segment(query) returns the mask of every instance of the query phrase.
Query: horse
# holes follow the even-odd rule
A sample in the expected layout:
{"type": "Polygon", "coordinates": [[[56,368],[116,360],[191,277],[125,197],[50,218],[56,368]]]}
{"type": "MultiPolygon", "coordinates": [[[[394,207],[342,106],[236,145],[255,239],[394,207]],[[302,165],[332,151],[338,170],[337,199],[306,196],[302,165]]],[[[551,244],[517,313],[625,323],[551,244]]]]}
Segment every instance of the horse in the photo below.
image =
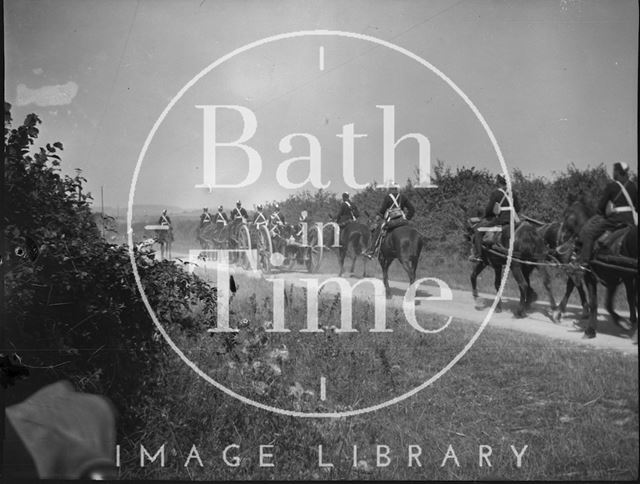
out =
{"type": "MultiPolygon", "coordinates": [[[[518,285],[520,294],[519,304],[514,313],[516,317],[524,317],[531,304],[537,300],[537,294],[531,286],[530,279],[531,272],[537,267],[542,276],[543,284],[548,296],[552,310],[556,309],[555,300],[552,293],[549,273],[544,265],[547,255],[547,249],[542,238],[533,225],[527,222],[521,222],[515,230],[512,256],[511,271],[518,285]]],[[[478,299],[477,277],[488,265],[494,269],[494,286],[497,293],[501,284],[503,271],[508,253],[483,246],[481,260],[475,264],[470,277],[473,298],[478,299]]],[[[500,242],[503,247],[509,247],[509,230],[505,228],[500,235],[500,242]]],[[[468,223],[468,235],[472,240],[475,225],[468,223]]],[[[502,312],[502,304],[500,299],[496,307],[496,312],[502,312]]]]}
{"type": "MultiPolygon", "coordinates": [[[[601,248],[596,247],[588,268],[583,275],[584,281],[587,287],[589,316],[588,324],[583,337],[592,338],[596,337],[597,317],[597,287],[599,282],[605,286],[606,290],[605,306],[614,324],[626,330],[631,331],[635,330],[632,338],[637,344],[637,300],[638,278],[637,261],[638,257],[637,232],[633,226],[627,229],[615,230],[614,235],[618,241],[617,248],[609,254],[604,254],[601,248]],[[613,302],[616,289],[620,284],[624,284],[630,313],[630,326],[623,324],[624,319],[614,311],[613,302]],[[624,260],[630,263],[628,265],[624,264],[624,260]]],[[[564,223],[573,224],[577,234],[593,213],[582,201],[576,201],[566,210],[564,223]]]]}
{"type": "MultiPolygon", "coordinates": [[[[556,261],[562,264],[569,264],[573,251],[573,247],[577,233],[574,232],[562,222],[553,222],[549,223],[539,223],[538,232],[543,239],[549,251],[549,256],[556,261]]],[[[561,320],[566,308],[570,296],[574,288],[577,288],[582,306],[582,318],[588,317],[588,305],[584,287],[575,270],[569,269],[564,269],[567,275],[567,279],[564,295],[554,315],[553,319],[558,322],[561,320]]]]}
{"type": "Polygon", "coordinates": [[[396,259],[401,263],[408,275],[410,284],[415,283],[417,267],[422,250],[425,246],[425,239],[419,231],[411,225],[405,222],[404,224],[396,227],[392,226],[382,240],[380,244],[378,255],[378,260],[381,266],[383,274],[383,280],[387,298],[391,298],[391,291],[388,279],[388,271],[392,262],[396,259]]]}
{"type": "Polygon", "coordinates": [[[165,256],[166,256],[168,252],[168,258],[170,261],[172,257],[171,252],[171,247],[173,239],[173,233],[171,228],[168,230],[156,230],[155,233],[156,235],[155,240],[160,246],[161,256],[161,260],[165,260],[165,256]]]}
{"type": "Polygon", "coordinates": [[[224,225],[213,223],[207,223],[198,229],[197,239],[200,244],[202,249],[224,249],[228,248],[229,242],[229,225],[224,225]]]}
{"type": "Polygon", "coordinates": [[[362,256],[363,262],[363,273],[362,277],[366,278],[366,270],[367,258],[363,256],[364,250],[368,247],[370,239],[370,232],[367,226],[361,223],[355,221],[351,221],[341,228],[340,233],[339,261],[340,265],[339,277],[343,275],[344,264],[347,253],[351,252],[352,262],[350,271],[353,275],[355,268],[356,260],[358,256],[362,256]]]}

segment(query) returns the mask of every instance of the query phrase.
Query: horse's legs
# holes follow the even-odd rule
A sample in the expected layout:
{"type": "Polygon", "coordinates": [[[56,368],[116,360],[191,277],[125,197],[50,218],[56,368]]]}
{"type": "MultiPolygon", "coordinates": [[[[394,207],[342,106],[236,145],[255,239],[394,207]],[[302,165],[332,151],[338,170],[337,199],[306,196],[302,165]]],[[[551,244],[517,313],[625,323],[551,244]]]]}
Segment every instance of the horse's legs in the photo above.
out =
{"type": "Polygon", "coordinates": [[[351,274],[354,274],[355,270],[355,266],[356,262],[357,254],[356,250],[358,250],[354,247],[352,248],[353,252],[352,256],[352,260],[351,271],[350,269],[351,274]]]}
{"type": "Polygon", "coordinates": [[[409,279],[409,283],[412,284],[415,280],[415,272],[414,267],[415,265],[412,259],[413,258],[406,258],[400,261],[403,267],[407,273],[409,279]]]}
{"type": "Polygon", "coordinates": [[[588,326],[584,334],[584,338],[593,338],[596,336],[597,318],[597,286],[598,282],[596,278],[588,272],[584,278],[587,287],[589,312],[588,326]]]}
{"type": "MultiPolygon", "coordinates": [[[[571,294],[575,286],[575,284],[571,276],[568,276],[565,288],[565,292],[563,297],[554,315],[554,320],[558,322],[562,319],[562,316],[566,309],[567,304],[571,294]]],[[[578,289],[581,295],[581,299],[583,302],[583,308],[584,306],[584,292],[581,286],[579,286],[578,289]]]]}
{"type": "MultiPolygon", "coordinates": [[[[503,272],[504,266],[502,265],[493,265],[494,273],[494,287],[497,295],[502,281],[503,276],[503,272]]],[[[502,312],[502,307],[501,298],[500,298],[496,307],[496,312],[502,312]]]]}
{"type": "Polygon", "coordinates": [[[542,276],[543,285],[547,294],[549,298],[550,305],[551,311],[554,311],[557,307],[555,299],[552,292],[551,281],[550,275],[548,269],[543,266],[539,266],[539,271],[541,272],[542,276]]]}
{"type": "Polygon", "coordinates": [[[472,294],[475,300],[478,296],[477,285],[477,278],[479,274],[483,271],[487,264],[483,260],[475,265],[471,275],[470,280],[472,288],[472,294]]]}
{"type": "Polygon", "coordinates": [[[338,253],[340,269],[338,277],[342,276],[344,267],[344,263],[346,255],[346,247],[342,246],[339,249],[339,255],[338,253]]]}
{"type": "Polygon", "coordinates": [[[571,279],[574,283],[578,291],[580,298],[582,309],[581,319],[587,318],[589,313],[589,309],[587,295],[585,291],[585,285],[582,279],[579,279],[577,283],[571,276],[571,279]]]}
{"type": "Polygon", "coordinates": [[[385,287],[386,293],[386,297],[389,298],[391,297],[391,292],[388,279],[388,270],[391,263],[393,259],[388,259],[383,256],[381,250],[379,258],[379,261],[381,265],[383,273],[383,282],[385,287]]]}
{"type": "Polygon", "coordinates": [[[367,277],[366,270],[366,269],[368,258],[364,256],[361,253],[361,257],[363,261],[363,276],[361,277],[365,278],[367,277]]]}
{"type": "Polygon", "coordinates": [[[606,290],[605,307],[607,311],[611,317],[613,323],[618,326],[621,326],[621,318],[619,314],[615,312],[615,308],[613,306],[613,301],[617,288],[617,284],[606,284],[606,290]]]}
{"type": "Polygon", "coordinates": [[[629,306],[630,320],[630,330],[637,329],[637,293],[634,279],[626,279],[624,283],[626,291],[628,306],[629,306]]]}
{"type": "Polygon", "coordinates": [[[524,317],[527,297],[529,287],[526,282],[525,276],[523,275],[522,266],[518,263],[512,263],[512,272],[513,276],[517,283],[519,287],[520,295],[520,299],[518,307],[514,313],[516,317],[524,317]]]}
{"type": "Polygon", "coordinates": [[[526,287],[525,302],[526,308],[530,308],[531,304],[537,300],[537,293],[533,289],[531,285],[530,278],[531,273],[533,270],[533,266],[525,264],[522,268],[522,272],[526,283],[526,287]]]}

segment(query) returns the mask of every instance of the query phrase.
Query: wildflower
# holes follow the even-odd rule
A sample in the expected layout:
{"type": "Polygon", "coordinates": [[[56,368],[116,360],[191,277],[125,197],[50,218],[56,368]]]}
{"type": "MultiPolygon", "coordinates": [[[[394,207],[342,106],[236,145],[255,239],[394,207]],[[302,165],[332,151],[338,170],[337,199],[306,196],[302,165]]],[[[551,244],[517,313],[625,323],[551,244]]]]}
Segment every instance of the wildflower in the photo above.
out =
{"type": "Polygon", "coordinates": [[[287,361],[289,358],[289,353],[287,348],[283,345],[283,349],[276,349],[272,350],[269,354],[269,358],[271,359],[283,361],[287,361]]]}
{"type": "Polygon", "coordinates": [[[269,387],[266,383],[262,382],[252,382],[252,384],[254,391],[260,395],[265,395],[267,392],[269,387]]]}
{"type": "Polygon", "coordinates": [[[290,387],[288,393],[289,395],[293,396],[297,399],[300,399],[304,393],[304,388],[299,384],[301,383],[296,382],[295,385],[290,387]]]}
{"type": "Polygon", "coordinates": [[[280,376],[282,372],[281,368],[276,364],[272,363],[269,366],[273,372],[276,376],[280,376]]]}

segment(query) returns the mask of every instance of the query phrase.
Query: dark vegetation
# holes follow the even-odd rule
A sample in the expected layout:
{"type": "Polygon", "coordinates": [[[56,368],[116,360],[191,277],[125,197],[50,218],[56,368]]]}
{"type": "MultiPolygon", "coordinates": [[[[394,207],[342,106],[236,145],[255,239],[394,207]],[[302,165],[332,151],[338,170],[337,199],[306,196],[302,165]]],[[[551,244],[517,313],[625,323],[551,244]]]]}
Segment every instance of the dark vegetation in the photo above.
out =
{"type": "MultiPolygon", "coordinates": [[[[5,306],[3,315],[4,337],[2,352],[16,351],[31,368],[32,377],[11,391],[8,400],[24,398],[24,389],[63,378],[69,379],[81,390],[109,395],[121,413],[123,429],[135,422],[135,412],[126,411],[156,383],[151,377],[163,351],[155,327],[142,303],[133,276],[129,254],[126,246],[105,243],[90,207],[91,194],[83,190],[85,180],[78,171],[75,176],[64,175],[60,170],[62,143],[56,142],[36,149],[40,120],[35,114],[28,115],[22,125],[12,129],[10,106],[5,102],[4,142],[5,146],[5,203],[2,220],[5,249],[3,264],[5,306]]],[[[215,291],[198,277],[189,275],[171,262],[157,262],[136,251],[136,261],[150,304],[157,309],[159,316],[185,328],[196,330],[211,322],[215,307],[215,291]],[[189,316],[191,309],[197,303],[201,317],[197,320],[189,316]]],[[[114,225],[112,220],[106,220],[106,229],[114,225]]]]}

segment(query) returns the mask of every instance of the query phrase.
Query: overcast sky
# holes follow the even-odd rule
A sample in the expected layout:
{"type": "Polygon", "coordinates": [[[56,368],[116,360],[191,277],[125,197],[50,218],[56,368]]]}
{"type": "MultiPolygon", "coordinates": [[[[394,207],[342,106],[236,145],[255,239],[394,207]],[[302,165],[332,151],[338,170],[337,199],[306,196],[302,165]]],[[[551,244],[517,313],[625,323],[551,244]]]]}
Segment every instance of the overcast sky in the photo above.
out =
{"type": "MultiPolygon", "coordinates": [[[[146,137],[166,105],[193,77],[222,56],[249,43],[281,33],[318,29],[347,31],[387,40],[424,58],[451,79],[479,109],[496,136],[508,167],[548,177],[572,163],[584,167],[624,160],[637,172],[637,99],[638,9],[636,0],[511,0],[356,1],[82,0],[5,0],[5,96],[13,106],[14,124],[33,111],[43,119],[41,142],[61,140],[65,146],[63,163],[68,171],[82,167],[95,197],[104,185],[106,205],[126,207],[133,172],[146,137]]],[[[276,167],[289,158],[308,155],[308,143],[302,139],[294,140],[290,154],[279,151],[280,139],[292,133],[310,133],[320,141],[322,179],[335,193],[343,190],[341,133],[343,125],[354,123],[356,133],[368,135],[355,141],[355,177],[358,182],[382,181],[382,110],[375,105],[395,105],[396,138],[417,131],[430,139],[432,160],[441,159],[450,167],[475,165],[497,172],[501,169],[488,137],[468,106],[445,82],[428,69],[390,49],[363,40],[340,37],[309,36],[268,43],[238,55],[206,74],[178,101],[159,128],[142,163],[134,201],[192,208],[222,204],[228,207],[239,197],[247,207],[266,200],[281,199],[293,192],[280,187],[275,179],[276,167]],[[244,189],[198,190],[194,185],[203,183],[203,112],[195,105],[241,105],[256,113],[257,133],[248,142],[263,158],[259,181],[244,189]]],[[[246,155],[236,147],[218,150],[220,180],[231,184],[247,175],[246,155]]],[[[417,164],[417,143],[409,139],[398,146],[396,180],[405,180],[417,164]]],[[[238,112],[221,114],[215,135],[221,142],[236,139],[244,128],[238,112]]],[[[294,182],[306,178],[305,170],[295,164],[289,175],[294,182]]]]}

